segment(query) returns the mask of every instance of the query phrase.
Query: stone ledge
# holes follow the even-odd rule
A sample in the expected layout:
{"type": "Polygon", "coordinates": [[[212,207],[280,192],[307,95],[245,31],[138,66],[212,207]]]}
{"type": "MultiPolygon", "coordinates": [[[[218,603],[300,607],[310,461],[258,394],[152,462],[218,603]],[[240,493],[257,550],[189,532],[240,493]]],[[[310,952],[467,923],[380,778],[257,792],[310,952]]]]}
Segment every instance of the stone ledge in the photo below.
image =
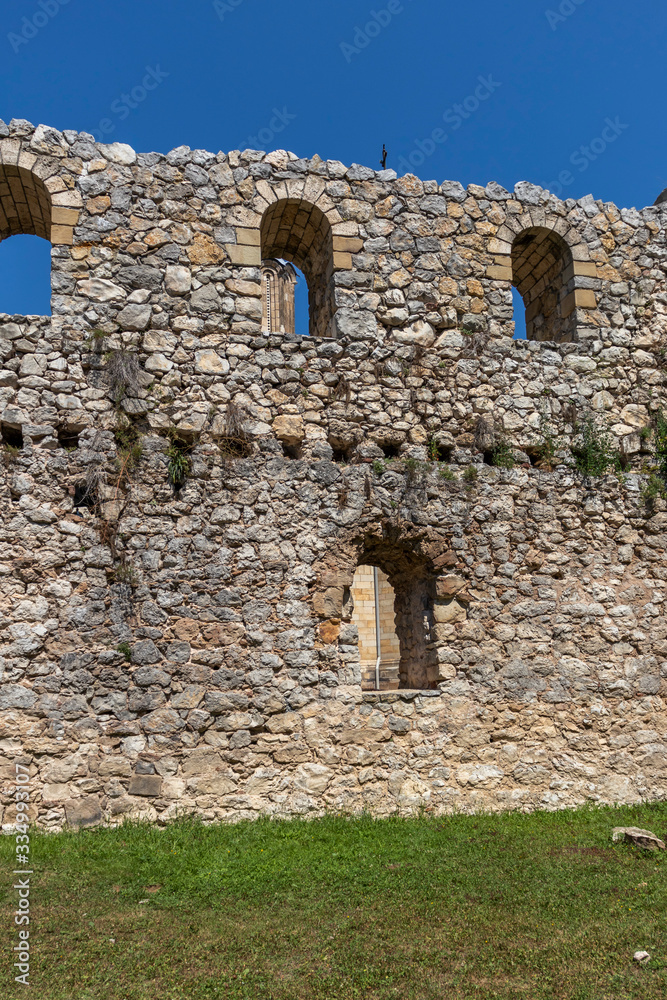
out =
{"type": "Polygon", "coordinates": [[[424,697],[437,698],[441,697],[443,693],[440,689],[400,689],[398,690],[362,691],[362,701],[366,702],[387,701],[411,701],[420,696],[424,697]]]}

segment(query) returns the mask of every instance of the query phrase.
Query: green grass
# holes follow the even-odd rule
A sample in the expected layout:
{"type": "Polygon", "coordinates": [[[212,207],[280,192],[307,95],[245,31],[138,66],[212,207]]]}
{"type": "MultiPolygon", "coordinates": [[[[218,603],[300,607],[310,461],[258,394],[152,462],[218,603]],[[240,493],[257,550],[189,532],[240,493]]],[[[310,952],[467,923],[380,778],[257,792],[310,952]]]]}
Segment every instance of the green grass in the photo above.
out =
{"type": "Polygon", "coordinates": [[[639,825],[667,835],[667,802],[648,806],[542,813],[385,820],[330,818],[313,821],[259,822],[207,827],[188,819],[161,829],[140,825],[47,836],[33,832],[31,839],[33,868],[31,941],[34,948],[30,991],[13,983],[9,956],[15,940],[12,891],[13,837],[0,838],[5,877],[0,894],[4,961],[0,967],[0,995],[7,1000],[29,994],[42,1000],[321,1000],[458,1000],[462,998],[525,998],[529,1000],[662,1000],[667,993],[667,892],[665,856],[610,842],[613,825],[639,825]],[[631,961],[634,950],[649,950],[651,963],[641,969],[631,961]]]}

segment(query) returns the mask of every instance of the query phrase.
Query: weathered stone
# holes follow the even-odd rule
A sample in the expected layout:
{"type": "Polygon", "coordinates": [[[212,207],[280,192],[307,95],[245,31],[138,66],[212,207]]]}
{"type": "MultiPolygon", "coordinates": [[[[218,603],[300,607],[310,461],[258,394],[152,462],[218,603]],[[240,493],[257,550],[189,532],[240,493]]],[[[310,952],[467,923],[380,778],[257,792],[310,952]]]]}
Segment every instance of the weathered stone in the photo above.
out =
{"type": "Polygon", "coordinates": [[[150,305],[136,305],[132,304],[125,307],[118,315],[117,319],[122,328],[132,331],[144,331],[149,325],[152,311],[150,305]]]}
{"type": "Polygon", "coordinates": [[[151,774],[134,774],[130,782],[128,791],[130,795],[143,796],[151,797],[160,795],[162,787],[162,779],[159,775],[151,774]]]}
{"type": "Polygon", "coordinates": [[[297,445],[301,443],[305,436],[305,430],[303,418],[297,415],[295,416],[283,415],[275,418],[273,425],[273,431],[276,437],[289,445],[297,445]]]}
{"type": "Polygon", "coordinates": [[[66,800],[64,805],[67,822],[70,826],[80,828],[99,824],[103,818],[98,795],[90,795],[79,798],[66,800]]]}
{"type": "Polygon", "coordinates": [[[219,375],[226,374],[229,370],[229,362],[215,351],[211,350],[204,350],[195,352],[195,369],[198,373],[209,375],[219,375]]]}
{"type": "Polygon", "coordinates": [[[665,850],[665,842],[663,841],[650,831],[634,827],[615,827],[612,832],[612,840],[615,841],[623,840],[628,843],[651,850],[665,850]]]}
{"type": "Polygon", "coordinates": [[[190,269],[180,265],[169,265],[165,271],[165,289],[170,295],[177,296],[181,296],[186,294],[190,291],[191,285],[191,274],[190,269]]]}

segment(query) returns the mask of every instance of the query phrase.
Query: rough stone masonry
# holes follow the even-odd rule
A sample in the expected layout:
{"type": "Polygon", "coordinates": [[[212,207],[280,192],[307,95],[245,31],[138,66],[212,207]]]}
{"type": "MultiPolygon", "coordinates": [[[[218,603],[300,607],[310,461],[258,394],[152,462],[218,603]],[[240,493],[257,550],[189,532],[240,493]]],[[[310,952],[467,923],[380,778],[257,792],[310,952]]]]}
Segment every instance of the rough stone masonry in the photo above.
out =
{"type": "MultiPolygon", "coordinates": [[[[528,183],[464,187],[277,151],[213,153],[181,146],[166,155],[95,143],[91,135],[15,121],[0,124],[0,237],[32,232],[52,242],[52,317],[0,315],[0,745],[4,792],[18,759],[31,765],[33,820],[49,829],[141,816],[160,821],[192,810],[208,820],[330,811],[373,813],[548,807],[663,798],[667,787],[666,503],[645,490],[665,388],[667,300],[667,204],[630,211],[588,197],[564,201],[528,183]],[[350,584],[359,565],[378,566],[394,588],[401,686],[392,691],[364,689],[350,584]],[[310,336],[262,333],[261,261],[277,258],[294,262],[310,283],[310,336]],[[619,451],[623,471],[589,478],[573,462],[585,422],[619,451]],[[526,305],[528,340],[514,341],[513,284],[526,305]]],[[[15,820],[5,795],[3,824],[15,820]]]]}

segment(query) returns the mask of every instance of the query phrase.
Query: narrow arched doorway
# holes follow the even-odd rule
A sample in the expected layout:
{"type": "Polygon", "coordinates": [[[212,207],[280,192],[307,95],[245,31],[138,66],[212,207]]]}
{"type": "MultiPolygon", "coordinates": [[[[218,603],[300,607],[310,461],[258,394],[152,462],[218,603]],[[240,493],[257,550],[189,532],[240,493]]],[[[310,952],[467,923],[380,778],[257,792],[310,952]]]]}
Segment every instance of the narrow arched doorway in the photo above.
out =
{"type": "Polygon", "coordinates": [[[362,688],[392,690],[399,688],[400,644],[396,629],[395,603],[396,599],[395,591],[385,573],[377,567],[368,565],[359,565],[355,573],[351,589],[353,605],[353,620],[357,627],[361,669],[362,688]]]}
{"type": "Polygon", "coordinates": [[[525,309],[525,338],[531,340],[563,343],[576,341],[576,314],[574,288],[574,273],[571,250],[563,238],[550,228],[534,227],[523,231],[516,236],[512,248],[512,283],[521,296],[525,309]]]}

